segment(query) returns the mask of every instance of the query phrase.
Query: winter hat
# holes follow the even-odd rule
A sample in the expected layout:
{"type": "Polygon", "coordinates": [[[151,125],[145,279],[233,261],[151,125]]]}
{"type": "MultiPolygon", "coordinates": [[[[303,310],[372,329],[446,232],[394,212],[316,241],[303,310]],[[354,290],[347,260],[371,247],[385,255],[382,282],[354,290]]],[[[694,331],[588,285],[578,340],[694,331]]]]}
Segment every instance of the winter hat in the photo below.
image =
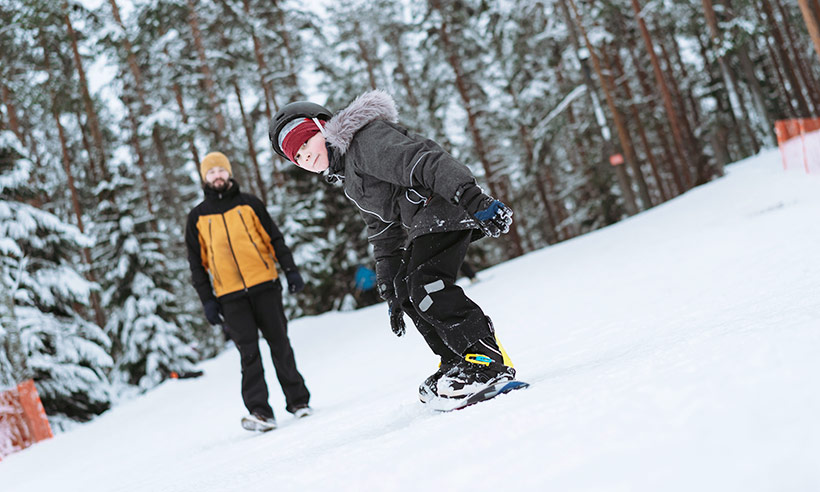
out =
{"type": "Polygon", "coordinates": [[[206,172],[214,167],[221,167],[227,170],[230,176],[232,173],[231,164],[225,155],[219,152],[213,152],[206,155],[200,163],[200,173],[203,181],[205,181],[206,172]]]}
{"type": "Polygon", "coordinates": [[[322,130],[326,122],[315,118],[311,119],[307,118],[301,119],[297,118],[287,124],[279,133],[279,143],[280,147],[288,159],[295,163],[296,161],[295,156],[300,147],[317,133],[322,130]]]}

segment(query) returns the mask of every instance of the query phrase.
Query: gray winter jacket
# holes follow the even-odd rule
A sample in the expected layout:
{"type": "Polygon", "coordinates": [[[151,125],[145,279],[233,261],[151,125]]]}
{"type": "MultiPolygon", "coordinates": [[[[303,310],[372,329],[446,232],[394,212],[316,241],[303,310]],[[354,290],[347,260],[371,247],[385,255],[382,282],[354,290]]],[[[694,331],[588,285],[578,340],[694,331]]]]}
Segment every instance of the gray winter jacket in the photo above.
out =
{"type": "Polygon", "coordinates": [[[344,193],[360,210],[369,230],[369,241],[373,245],[378,270],[380,260],[398,257],[400,249],[420,235],[438,232],[477,229],[476,221],[456,204],[461,192],[476,183],[471,171],[433,141],[411,133],[397,124],[397,113],[394,100],[386,92],[376,90],[363,94],[332,118],[325,127],[325,135],[331,160],[329,174],[344,178],[344,193]]]}

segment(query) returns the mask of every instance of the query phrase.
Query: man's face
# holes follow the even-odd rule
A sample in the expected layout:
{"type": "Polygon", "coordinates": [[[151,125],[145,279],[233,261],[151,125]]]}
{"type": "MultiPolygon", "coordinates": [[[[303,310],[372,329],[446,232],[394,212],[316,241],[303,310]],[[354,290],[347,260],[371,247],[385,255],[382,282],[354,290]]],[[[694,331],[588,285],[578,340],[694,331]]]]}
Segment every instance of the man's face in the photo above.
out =
{"type": "Polygon", "coordinates": [[[325,139],[321,132],[318,132],[304,144],[300,148],[295,154],[296,164],[302,168],[315,173],[320,173],[324,171],[328,168],[329,164],[325,139]]]}
{"type": "Polygon", "coordinates": [[[216,166],[211,168],[206,172],[205,179],[207,186],[217,191],[223,191],[228,188],[229,184],[230,173],[224,168],[219,166],[216,166]]]}

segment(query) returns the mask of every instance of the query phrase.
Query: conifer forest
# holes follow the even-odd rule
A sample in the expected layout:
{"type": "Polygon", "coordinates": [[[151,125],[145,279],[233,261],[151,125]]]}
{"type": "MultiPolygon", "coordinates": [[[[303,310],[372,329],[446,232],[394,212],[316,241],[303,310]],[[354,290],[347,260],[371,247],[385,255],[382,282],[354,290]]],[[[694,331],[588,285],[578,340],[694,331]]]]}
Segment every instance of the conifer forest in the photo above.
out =
{"type": "Polygon", "coordinates": [[[153,388],[171,374],[217,354],[226,344],[220,328],[208,325],[191,282],[184,241],[186,216],[203,197],[198,167],[203,155],[216,150],[228,156],[240,189],[260,197],[283,233],[308,287],[302,293],[284,296],[289,318],[360,307],[375,301],[355,295],[353,281],[358,264],[373,267],[364,224],[355,206],[321,177],[300,170],[271,152],[267,123],[279,108],[292,101],[311,100],[337,112],[367,90],[383,89],[396,100],[401,124],[440,143],[473,171],[482,187],[515,210],[513,229],[502,240],[474,242],[467,257],[480,269],[610,225],[658,205],[722,175],[724,165],[777,145],[774,122],[782,119],[820,117],[820,0],[811,0],[209,0],[0,0],[0,389],[33,378],[53,426],[60,428],[95,417],[123,397],[153,388]]]}

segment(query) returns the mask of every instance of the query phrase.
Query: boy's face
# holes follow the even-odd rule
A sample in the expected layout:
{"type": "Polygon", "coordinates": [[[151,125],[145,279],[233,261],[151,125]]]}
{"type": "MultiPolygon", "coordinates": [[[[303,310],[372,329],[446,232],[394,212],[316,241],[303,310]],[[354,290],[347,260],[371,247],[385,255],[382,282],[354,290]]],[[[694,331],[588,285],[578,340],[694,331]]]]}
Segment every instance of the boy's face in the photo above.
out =
{"type": "Polygon", "coordinates": [[[329,167],[329,162],[325,143],[325,139],[320,131],[302,145],[295,155],[295,163],[302,168],[315,173],[319,173],[324,171],[329,167]]]}

